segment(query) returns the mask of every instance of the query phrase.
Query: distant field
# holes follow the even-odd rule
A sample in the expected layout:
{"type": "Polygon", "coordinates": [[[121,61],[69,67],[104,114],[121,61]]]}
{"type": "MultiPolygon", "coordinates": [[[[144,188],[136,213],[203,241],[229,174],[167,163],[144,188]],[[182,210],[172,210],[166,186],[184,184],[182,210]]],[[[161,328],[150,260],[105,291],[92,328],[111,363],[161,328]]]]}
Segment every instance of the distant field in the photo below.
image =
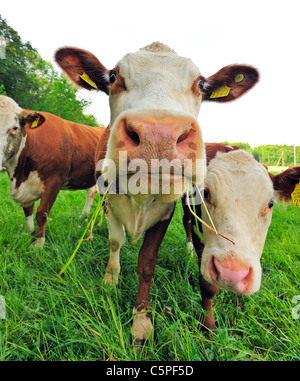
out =
{"type": "Polygon", "coordinates": [[[268,166],[268,171],[272,173],[280,173],[284,171],[290,167],[287,166],[268,166]]]}
{"type": "Polygon", "coordinates": [[[207,338],[199,329],[198,320],[202,310],[198,281],[197,259],[189,255],[185,248],[185,236],[182,224],[182,211],[179,203],[161,249],[151,290],[153,317],[155,334],[138,355],[131,342],[132,311],[138,288],[137,257],[141,242],[134,248],[128,240],[122,249],[120,285],[116,288],[102,287],[101,282],[109,256],[106,223],[95,225],[93,233],[94,238],[83,242],[72,263],[63,276],[59,278],[58,273],[67,262],[83,232],[85,224],[78,217],[84,204],[85,192],[60,192],[47,227],[47,235],[44,249],[33,249],[31,239],[24,230],[24,218],[22,209],[9,199],[7,174],[0,173],[0,294],[6,298],[6,319],[0,319],[0,360],[101,360],[163,360],[167,361],[188,360],[287,360],[300,360],[300,312],[298,308],[300,292],[300,208],[278,204],[274,206],[273,221],[269,231],[262,259],[263,274],[261,291],[253,295],[240,298],[226,291],[219,292],[215,299],[215,314],[217,329],[207,338]]]}

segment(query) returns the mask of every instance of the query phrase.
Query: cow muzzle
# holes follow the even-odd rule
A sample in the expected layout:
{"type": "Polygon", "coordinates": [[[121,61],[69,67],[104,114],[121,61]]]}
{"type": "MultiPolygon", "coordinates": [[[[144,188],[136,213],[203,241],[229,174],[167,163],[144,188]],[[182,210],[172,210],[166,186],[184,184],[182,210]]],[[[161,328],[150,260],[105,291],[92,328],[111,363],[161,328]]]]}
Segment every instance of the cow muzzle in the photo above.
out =
{"type": "Polygon", "coordinates": [[[212,256],[209,261],[208,266],[209,281],[214,284],[234,292],[238,294],[251,294],[259,289],[260,283],[257,288],[257,281],[255,278],[255,271],[254,267],[248,264],[243,262],[237,258],[233,258],[229,256],[222,260],[217,259],[216,257],[212,256]]]}
{"type": "Polygon", "coordinates": [[[118,177],[127,177],[132,185],[137,184],[136,189],[131,189],[128,183],[128,193],[132,195],[141,194],[152,196],[159,201],[172,201],[180,197],[187,188],[189,181],[202,182],[204,177],[205,159],[204,146],[199,125],[193,118],[185,117],[174,117],[168,116],[159,118],[137,115],[126,115],[119,120],[113,129],[107,157],[117,163],[118,177]]]}

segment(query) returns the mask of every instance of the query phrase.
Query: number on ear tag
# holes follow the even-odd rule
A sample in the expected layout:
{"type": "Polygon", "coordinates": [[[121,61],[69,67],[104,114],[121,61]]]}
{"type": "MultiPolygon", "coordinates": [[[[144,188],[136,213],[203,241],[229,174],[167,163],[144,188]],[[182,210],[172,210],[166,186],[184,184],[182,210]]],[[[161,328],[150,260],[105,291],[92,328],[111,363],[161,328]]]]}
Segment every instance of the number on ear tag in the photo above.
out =
{"type": "Polygon", "coordinates": [[[300,207],[300,183],[296,184],[295,188],[291,195],[292,200],[295,207],[300,207]]]}

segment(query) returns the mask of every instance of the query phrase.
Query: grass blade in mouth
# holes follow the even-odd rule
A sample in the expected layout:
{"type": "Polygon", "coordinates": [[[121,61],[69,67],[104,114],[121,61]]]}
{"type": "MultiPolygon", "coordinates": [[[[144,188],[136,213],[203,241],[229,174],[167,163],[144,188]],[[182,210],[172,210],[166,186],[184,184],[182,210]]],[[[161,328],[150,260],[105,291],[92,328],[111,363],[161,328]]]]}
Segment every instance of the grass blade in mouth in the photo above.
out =
{"type": "MultiPolygon", "coordinates": [[[[196,187],[200,195],[201,199],[204,204],[206,211],[213,226],[213,228],[210,226],[205,222],[197,215],[195,211],[195,206],[193,201],[193,204],[194,211],[192,210],[190,205],[189,198],[188,194],[186,194],[186,198],[188,207],[191,213],[196,219],[196,224],[198,233],[201,239],[203,240],[203,238],[199,232],[199,228],[197,223],[197,219],[200,222],[210,230],[214,232],[217,235],[229,241],[233,244],[235,245],[235,244],[232,240],[227,237],[223,235],[218,232],[217,231],[209,213],[203,199],[201,194],[197,186],[196,187]]],[[[191,191],[192,198],[194,201],[193,194],[191,191]]]]}

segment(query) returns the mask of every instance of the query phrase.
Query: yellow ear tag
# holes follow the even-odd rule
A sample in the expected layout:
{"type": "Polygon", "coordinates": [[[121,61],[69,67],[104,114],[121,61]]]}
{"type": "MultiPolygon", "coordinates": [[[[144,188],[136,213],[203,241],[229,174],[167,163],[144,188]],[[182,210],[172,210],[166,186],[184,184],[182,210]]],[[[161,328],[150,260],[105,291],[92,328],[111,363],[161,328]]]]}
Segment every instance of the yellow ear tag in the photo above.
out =
{"type": "Polygon", "coordinates": [[[217,89],[218,90],[213,91],[210,97],[211,98],[217,98],[226,97],[229,93],[231,89],[231,88],[227,86],[223,86],[217,89]]]}
{"type": "Polygon", "coordinates": [[[88,75],[85,72],[81,75],[78,76],[81,78],[91,86],[95,88],[96,89],[98,89],[97,85],[92,81],[88,75]]]}
{"type": "Polygon", "coordinates": [[[39,117],[35,120],[34,120],[31,126],[31,128],[36,128],[38,126],[39,118],[39,117]]]}
{"type": "Polygon", "coordinates": [[[292,200],[295,207],[300,207],[300,183],[296,184],[295,188],[291,195],[292,200]]]}

